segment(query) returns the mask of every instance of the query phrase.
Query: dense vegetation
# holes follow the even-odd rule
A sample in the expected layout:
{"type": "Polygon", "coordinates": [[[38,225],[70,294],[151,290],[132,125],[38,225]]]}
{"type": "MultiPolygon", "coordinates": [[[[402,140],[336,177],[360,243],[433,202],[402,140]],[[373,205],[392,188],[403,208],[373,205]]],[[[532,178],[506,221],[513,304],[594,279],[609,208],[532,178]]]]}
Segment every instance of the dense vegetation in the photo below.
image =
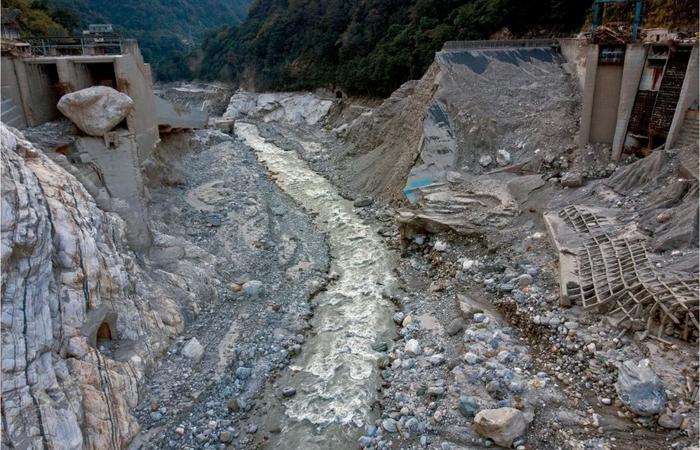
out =
{"type": "Polygon", "coordinates": [[[3,17],[3,19],[16,23],[20,29],[20,33],[25,36],[38,35],[63,36],[68,35],[71,30],[78,25],[80,21],[78,16],[71,9],[60,7],[50,7],[46,1],[16,0],[4,0],[2,5],[4,10],[2,14],[7,14],[11,17],[3,17]]]}
{"type": "Polygon", "coordinates": [[[85,28],[91,23],[112,23],[117,30],[127,36],[138,39],[145,59],[153,64],[157,77],[162,80],[185,78],[191,76],[184,57],[211,30],[241,22],[246,16],[250,0],[41,0],[48,2],[51,8],[62,10],[72,10],[78,13],[81,22],[77,28],[85,28]]]}
{"type": "Polygon", "coordinates": [[[320,86],[339,87],[352,94],[385,96],[406,80],[420,77],[432,60],[434,53],[447,40],[484,39],[499,31],[516,36],[564,33],[579,30],[591,5],[590,0],[272,0],[257,0],[252,4],[247,21],[236,27],[230,27],[206,38],[198,76],[206,78],[223,78],[244,81],[258,89],[306,89],[320,86]]]}

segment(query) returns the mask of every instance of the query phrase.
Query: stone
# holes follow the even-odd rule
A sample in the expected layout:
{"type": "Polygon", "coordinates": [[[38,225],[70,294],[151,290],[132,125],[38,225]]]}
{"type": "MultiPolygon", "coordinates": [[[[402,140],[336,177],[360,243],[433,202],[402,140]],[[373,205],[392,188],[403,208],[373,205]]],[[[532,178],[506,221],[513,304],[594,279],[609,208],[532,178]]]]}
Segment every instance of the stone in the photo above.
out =
{"type": "Polygon", "coordinates": [[[241,408],[239,403],[237,399],[231,399],[227,401],[227,409],[231,412],[238,412],[241,408]]]}
{"type": "Polygon", "coordinates": [[[243,367],[238,367],[235,372],[236,379],[237,378],[241,380],[245,380],[249,378],[252,374],[252,368],[241,366],[243,367]]]}
{"type": "Polygon", "coordinates": [[[463,182],[463,177],[459,172],[453,171],[448,171],[446,174],[446,179],[449,183],[456,184],[463,182]]]}
{"type": "Polygon", "coordinates": [[[562,176],[560,181],[562,186],[567,187],[578,187],[582,186],[583,182],[583,175],[579,172],[565,172],[562,176]]]}
{"type": "Polygon", "coordinates": [[[196,338],[191,338],[183,347],[181,353],[186,357],[190,359],[195,362],[199,362],[202,358],[204,354],[204,348],[199,342],[196,338]]]}
{"type": "Polygon", "coordinates": [[[471,352],[467,352],[464,356],[464,359],[467,364],[473,365],[477,363],[479,359],[477,355],[471,352]]]}
{"type": "Polygon", "coordinates": [[[446,332],[449,336],[453,336],[457,334],[463,330],[464,326],[464,324],[462,320],[458,318],[454,318],[448,325],[445,330],[446,332]]]}
{"type": "Polygon", "coordinates": [[[531,285],[533,281],[533,279],[531,275],[527,274],[521,274],[517,279],[518,286],[521,288],[527,287],[531,285]]]}
{"type": "Polygon", "coordinates": [[[649,365],[649,360],[645,359],[638,362],[632,360],[628,360],[622,363],[618,368],[618,378],[615,386],[617,394],[624,405],[628,407],[631,411],[640,416],[650,416],[661,412],[667,403],[667,398],[664,387],[661,381],[649,365]]]}
{"type": "Polygon", "coordinates": [[[504,408],[482,410],[477,413],[474,419],[474,428],[477,433],[483,437],[491,439],[496,444],[507,448],[511,447],[514,440],[522,435],[525,431],[527,426],[524,415],[520,410],[509,407],[502,407],[504,408]]]}
{"type": "Polygon", "coordinates": [[[386,418],[382,420],[382,428],[386,431],[390,433],[394,433],[398,431],[398,426],[397,421],[391,418],[386,418]]]}
{"type": "Polygon", "coordinates": [[[460,398],[458,408],[461,414],[465,417],[469,419],[473,418],[477,413],[479,411],[480,407],[478,400],[474,397],[468,396],[464,396],[460,398]]]}
{"type": "Polygon", "coordinates": [[[428,359],[431,364],[431,365],[436,366],[443,364],[445,362],[445,358],[443,354],[433,354],[435,355],[431,355],[428,359]]]}
{"type": "Polygon", "coordinates": [[[124,120],[133,108],[134,102],[129,96],[110,87],[104,86],[93,86],[63,95],[57,105],[58,110],[75,124],[79,128],[88,135],[99,137],[103,136],[124,120]]]}
{"type": "Polygon", "coordinates": [[[498,149],[496,157],[496,161],[499,166],[506,166],[510,164],[512,160],[511,154],[506,150],[504,149],[498,149]]]}
{"type": "Polygon", "coordinates": [[[419,343],[416,339],[411,339],[406,343],[405,347],[405,351],[409,353],[411,353],[415,355],[419,355],[422,351],[421,347],[419,343]]]}
{"type": "Polygon", "coordinates": [[[436,251],[443,252],[447,250],[447,244],[443,241],[439,240],[435,242],[433,247],[436,251]]]}
{"type": "Polygon", "coordinates": [[[282,395],[287,398],[294,397],[292,396],[296,395],[296,389],[292,387],[285,387],[282,391],[282,395]]]}
{"type": "Polygon", "coordinates": [[[225,443],[229,443],[233,441],[233,436],[231,432],[227,431],[224,431],[220,433],[219,438],[220,442],[225,443]]]}
{"type": "Polygon", "coordinates": [[[261,296],[263,289],[263,285],[261,281],[257,280],[250,280],[242,285],[243,292],[248,296],[252,298],[258,298],[261,296]]]}
{"type": "Polygon", "coordinates": [[[373,199],[369,198],[359,198],[361,199],[356,199],[353,203],[354,208],[355,207],[365,207],[369,206],[373,204],[373,199]]]}
{"type": "Polygon", "coordinates": [[[359,438],[358,442],[359,446],[361,449],[370,448],[372,445],[373,441],[372,437],[367,436],[363,436],[359,438]]]}
{"type": "Polygon", "coordinates": [[[427,394],[431,396],[440,396],[444,395],[445,392],[445,388],[440,386],[432,386],[427,389],[427,394]]]}
{"type": "Polygon", "coordinates": [[[479,158],[479,163],[482,167],[486,168],[487,167],[492,163],[493,159],[491,156],[487,155],[484,155],[479,158]]]}
{"type": "Polygon", "coordinates": [[[668,429],[676,429],[680,428],[682,423],[683,419],[682,415],[677,413],[671,413],[665,412],[659,416],[658,422],[659,426],[668,429]]]}

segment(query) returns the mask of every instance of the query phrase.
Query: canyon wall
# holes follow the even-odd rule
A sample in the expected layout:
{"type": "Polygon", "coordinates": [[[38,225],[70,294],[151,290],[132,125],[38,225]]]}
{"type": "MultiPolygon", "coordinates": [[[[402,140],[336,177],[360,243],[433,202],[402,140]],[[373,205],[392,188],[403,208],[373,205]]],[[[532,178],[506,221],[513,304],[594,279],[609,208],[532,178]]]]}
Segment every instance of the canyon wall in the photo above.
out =
{"type": "Polygon", "coordinates": [[[214,300],[216,293],[209,276],[215,260],[199,248],[158,235],[154,237],[156,252],[176,248],[184,255],[177,264],[166,271],[144,257],[137,257],[126,244],[126,224],[116,214],[104,212],[76,178],[37,149],[17,131],[2,124],[0,130],[2,141],[2,386],[3,446],[8,448],[113,449],[124,448],[138,431],[138,424],[129,412],[138,400],[138,385],[168,346],[171,338],[182,332],[187,318],[197,314],[200,303],[214,300]]]}

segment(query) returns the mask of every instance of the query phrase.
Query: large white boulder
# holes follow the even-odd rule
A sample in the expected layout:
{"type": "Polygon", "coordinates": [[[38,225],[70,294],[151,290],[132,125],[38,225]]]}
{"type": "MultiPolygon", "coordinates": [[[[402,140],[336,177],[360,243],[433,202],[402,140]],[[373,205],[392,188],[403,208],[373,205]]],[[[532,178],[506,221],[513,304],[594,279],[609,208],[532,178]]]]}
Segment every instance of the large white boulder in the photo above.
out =
{"type": "Polygon", "coordinates": [[[133,100],[127,95],[107,86],[95,86],[73,92],[62,96],[56,107],[79,128],[88,135],[99,137],[110,131],[125,118],[132,109],[134,104],[133,100]]]}

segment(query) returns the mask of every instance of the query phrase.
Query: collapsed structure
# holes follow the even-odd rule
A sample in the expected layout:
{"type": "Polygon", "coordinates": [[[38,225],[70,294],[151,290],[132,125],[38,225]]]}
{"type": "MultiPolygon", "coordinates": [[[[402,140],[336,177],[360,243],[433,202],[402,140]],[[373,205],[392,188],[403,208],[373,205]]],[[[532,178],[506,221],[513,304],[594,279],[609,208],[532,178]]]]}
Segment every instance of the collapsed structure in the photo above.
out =
{"type": "Polygon", "coordinates": [[[100,204],[105,210],[118,212],[129,225],[129,241],[133,248],[144,251],[149,248],[152,240],[147,221],[146,195],[140,167],[151,157],[160,139],[159,132],[170,132],[180,129],[202,128],[208,123],[206,111],[193,111],[185,105],[176,105],[154,94],[151,68],[143,59],[136,41],[111,35],[98,38],[42,38],[2,41],[2,122],[19,129],[35,128],[63,117],[58,107],[59,100],[66,94],[97,86],[112,88],[128,96],[135,103],[124,120],[100,135],[76,134],[71,142],[49,150],[65,153],[74,165],[96,169],[94,177],[101,181],[111,197],[120,201],[115,204],[100,204]]]}

